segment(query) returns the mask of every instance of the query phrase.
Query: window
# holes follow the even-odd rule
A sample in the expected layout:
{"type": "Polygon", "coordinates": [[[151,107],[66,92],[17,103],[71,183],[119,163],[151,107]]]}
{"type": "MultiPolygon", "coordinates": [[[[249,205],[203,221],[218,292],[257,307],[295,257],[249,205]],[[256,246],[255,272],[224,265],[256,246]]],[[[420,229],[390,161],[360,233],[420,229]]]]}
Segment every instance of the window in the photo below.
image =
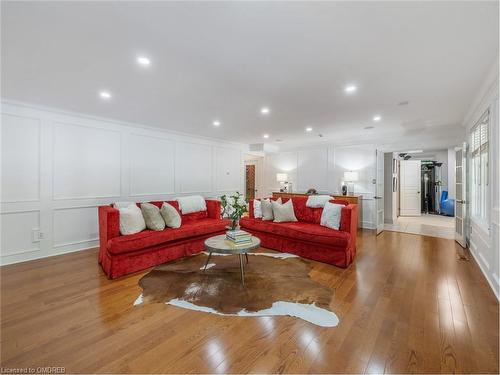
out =
{"type": "Polygon", "coordinates": [[[488,165],[489,157],[489,149],[488,144],[489,136],[489,109],[481,118],[477,124],[471,129],[471,166],[472,170],[471,193],[471,209],[472,217],[484,222],[488,221],[488,201],[489,169],[488,165]]]}

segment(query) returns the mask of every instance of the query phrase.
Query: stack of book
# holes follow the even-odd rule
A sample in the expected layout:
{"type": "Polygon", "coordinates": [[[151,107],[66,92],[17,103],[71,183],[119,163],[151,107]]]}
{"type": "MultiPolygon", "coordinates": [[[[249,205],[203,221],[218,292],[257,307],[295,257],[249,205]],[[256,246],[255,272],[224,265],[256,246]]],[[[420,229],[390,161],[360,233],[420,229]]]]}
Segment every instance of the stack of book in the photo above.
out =
{"type": "Polygon", "coordinates": [[[252,243],[251,236],[251,234],[245,231],[241,230],[230,230],[226,232],[226,239],[232,242],[237,245],[241,245],[250,244],[252,243]]]}

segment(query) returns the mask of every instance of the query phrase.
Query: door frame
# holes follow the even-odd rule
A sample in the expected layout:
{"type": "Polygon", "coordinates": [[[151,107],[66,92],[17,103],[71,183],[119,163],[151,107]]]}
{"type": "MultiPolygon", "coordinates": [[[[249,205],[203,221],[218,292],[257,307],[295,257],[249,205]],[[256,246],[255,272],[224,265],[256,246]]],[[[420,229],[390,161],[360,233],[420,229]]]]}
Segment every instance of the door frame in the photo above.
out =
{"type": "Polygon", "coordinates": [[[460,146],[455,148],[455,239],[463,248],[467,248],[467,230],[468,214],[467,205],[468,207],[467,198],[468,187],[467,182],[467,143],[465,142],[460,146]],[[458,153],[461,152],[461,165],[458,164],[458,153]],[[460,226],[461,233],[457,230],[460,226]],[[458,178],[459,174],[461,178],[458,178]]]}
{"type": "Polygon", "coordinates": [[[258,199],[263,198],[264,191],[263,182],[263,157],[248,160],[244,160],[244,185],[245,183],[244,190],[245,195],[246,193],[246,175],[245,177],[246,169],[246,165],[255,165],[255,187],[256,191],[255,194],[255,198],[258,199]]]}
{"type": "Polygon", "coordinates": [[[384,229],[385,220],[384,215],[385,208],[384,205],[385,204],[384,197],[384,181],[385,177],[384,173],[385,153],[377,149],[376,152],[376,169],[375,192],[375,211],[376,217],[375,216],[376,235],[380,234],[384,229]]]}

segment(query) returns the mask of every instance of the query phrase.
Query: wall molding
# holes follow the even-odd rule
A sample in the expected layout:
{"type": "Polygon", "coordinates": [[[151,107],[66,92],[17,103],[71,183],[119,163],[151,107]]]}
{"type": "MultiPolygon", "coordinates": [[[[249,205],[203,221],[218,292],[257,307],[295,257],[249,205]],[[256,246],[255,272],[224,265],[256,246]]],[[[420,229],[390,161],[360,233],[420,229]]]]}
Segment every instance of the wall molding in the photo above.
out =
{"type": "Polygon", "coordinates": [[[128,189],[130,197],[143,197],[147,196],[168,195],[176,195],[177,170],[176,172],[177,158],[177,143],[175,139],[166,135],[162,135],[158,137],[153,136],[149,134],[142,134],[138,132],[129,132],[127,138],[127,144],[130,148],[130,142],[132,137],[140,137],[171,142],[172,144],[172,150],[173,182],[173,190],[169,192],[164,192],[136,193],[132,193],[132,178],[130,178],[132,171],[132,158],[128,157],[128,171],[129,179],[128,189]]]}
{"type": "Polygon", "coordinates": [[[142,130],[147,132],[167,134],[187,139],[193,139],[220,144],[232,145],[236,148],[241,149],[248,150],[248,146],[237,142],[223,140],[216,138],[192,134],[165,128],[157,126],[153,126],[139,123],[132,123],[117,119],[90,115],[79,112],[67,110],[25,102],[7,98],[1,98],[2,108],[1,113],[9,113],[9,107],[16,108],[16,112],[20,110],[24,110],[30,112],[36,111],[40,117],[47,118],[55,117],[55,121],[64,122],[65,119],[76,119],[84,124],[88,123],[97,124],[102,123],[111,124],[119,128],[125,127],[132,131],[142,130]]]}
{"type": "Polygon", "coordinates": [[[41,192],[41,181],[42,169],[41,164],[42,142],[42,120],[38,118],[24,115],[16,114],[9,111],[5,111],[1,110],[1,114],[4,115],[35,121],[39,124],[37,125],[38,129],[38,164],[37,168],[38,174],[37,178],[38,182],[38,189],[37,193],[38,197],[34,199],[30,199],[4,200],[0,203],[13,203],[40,202],[41,192]]]}
{"type": "Polygon", "coordinates": [[[31,243],[36,245],[36,248],[10,250],[4,248],[2,243],[1,258],[16,256],[23,254],[30,253],[39,252],[42,250],[41,245],[41,240],[34,242],[31,237],[33,230],[40,230],[41,223],[41,211],[38,209],[20,209],[18,210],[3,211],[0,213],[0,217],[5,216],[22,214],[29,213],[36,213],[38,217],[38,223],[37,227],[33,228],[33,226],[29,226],[30,239],[31,243]],[[4,252],[9,251],[6,253],[4,252]]]}
{"type": "MultiPolygon", "coordinates": [[[[38,136],[39,154],[38,161],[34,155],[28,161],[32,171],[36,160],[39,173],[38,200],[32,201],[1,202],[2,214],[20,215],[26,212],[38,212],[37,228],[31,228],[31,223],[19,229],[19,241],[14,232],[9,238],[8,248],[21,250],[1,255],[0,264],[4,265],[73,252],[95,247],[99,244],[94,231],[98,228],[97,207],[117,201],[139,201],[166,200],[185,195],[198,194],[208,197],[216,197],[224,193],[243,191],[244,181],[242,154],[248,147],[243,144],[182,133],[94,117],[3,100],[0,113],[38,121],[39,132],[38,136]],[[171,154],[173,185],[168,173],[163,173],[161,180],[154,180],[154,169],[138,175],[132,174],[130,147],[147,147],[148,141],[132,144],[135,136],[160,141],[154,148],[162,151],[163,140],[171,154]],[[82,154],[71,154],[71,164],[62,165],[64,173],[58,175],[58,191],[55,190],[56,156],[56,137],[62,137],[59,142],[77,142],[81,131],[87,143],[78,143],[79,148],[89,145],[89,152],[97,151],[93,158],[85,159],[85,148],[82,154]],[[178,152],[183,143],[198,146],[200,151],[191,156],[190,163],[195,166],[198,161],[207,168],[198,168],[203,175],[196,179],[190,179],[190,171],[185,172],[183,181],[189,183],[188,190],[179,185],[179,173],[178,152]],[[230,172],[232,177],[219,181],[216,175],[218,161],[214,155],[216,148],[235,150],[234,155],[239,155],[239,163],[227,163],[221,168],[230,172]],[[78,183],[85,182],[85,176],[79,175],[77,170],[73,175],[69,166],[91,168],[95,164],[100,168],[93,176],[105,176],[106,180],[98,181],[99,185],[90,185],[87,189],[78,183]],[[105,146],[108,140],[112,140],[113,157],[104,160],[108,165],[100,167],[100,155],[106,155],[105,146]],[[26,238],[28,231],[32,236],[32,229],[40,230],[44,235],[43,239],[35,241],[26,238]],[[131,179],[150,176],[139,184],[134,185],[131,179]],[[104,175],[106,168],[113,168],[113,175],[104,175]],[[95,223],[92,220],[91,208],[96,211],[95,223]],[[69,132],[73,129],[81,129],[75,135],[69,132]],[[209,152],[210,164],[204,152],[209,152]],[[83,223],[80,227],[70,223],[83,223]],[[62,129],[66,132],[58,134],[62,129]]],[[[16,119],[7,118],[1,129],[17,124],[16,119]]],[[[71,151],[71,146],[61,143],[65,148],[60,149],[64,155],[71,151]]],[[[11,227],[23,222],[20,217],[12,218],[11,227]]],[[[36,219],[30,216],[30,223],[36,219]]],[[[136,149],[138,157],[141,151],[136,149]]],[[[140,168],[139,161],[136,167],[140,168]]]]}
{"type": "MultiPolygon", "coordinates": [[[[57,121],[52,121],[51,132],[51,156],[52,184],[51,188],[52,196],[52,200],[56,201],[67,200],[94,199],[117,198],[123,195],[122,176],[122,167],[119,168],[120,177],[119,180],[119,195],[99,195],[64,197],[56,197],[54,192],[56,171],[55,170],[55,135],[57,127],[62,128],[69,126],[79,127],[85,129],[99,130],[102,131],[116,133],[120,139],[120,154],[122,154],[123,146],[123,141],[121,132],[111,129],[107,129],[90,124],[89,125],[70,122],[71,121],[65,122],[55,120],[57,121]]],[[[121,155],[119,159],[122,159],[121,155]]]]}
{"type": "Polygon", "coordinates": [[[493,278],[493,279],[487,276],[488,275],[488,271],[478,258],[477,251],[470,248],[470,252],[473,256],[474,260],[478,265],[486,280],[493,292],[496,298],[500,301],[500,284],[498,278],[493,278]]]}
{"type": "Polygon", "coordinates": [[[54,249],[63,248],[74,245],[77,245],[85,243],[95,242],[99,240],[98,236],[97,238],[81,240],[68,242],[60,244],[54,244],[53,247],[54,249]]]}

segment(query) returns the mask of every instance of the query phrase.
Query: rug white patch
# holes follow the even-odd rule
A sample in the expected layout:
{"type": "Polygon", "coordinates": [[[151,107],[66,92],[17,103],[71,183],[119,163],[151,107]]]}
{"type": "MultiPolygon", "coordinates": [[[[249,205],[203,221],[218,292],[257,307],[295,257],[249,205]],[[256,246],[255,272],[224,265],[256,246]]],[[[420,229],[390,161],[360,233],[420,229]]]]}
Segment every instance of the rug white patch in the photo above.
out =
{"type": "Polygon", "coordinates": [[[136,305],[142,304],[143,300],[143,297],[142,292],[136,300],[135,300],[133,305],[135,306],[136,305]]]}
{"type": "MultiPolygon", "coordinates": [[[[208,263],[206,267],[206,269],[209,269],[215,266],[217,264],[213,263],[208,263]]],[[[201,269],[199,270],[203,270],[205,267],[203,266],[199,268],[201,269]]]]}
{"type": "Polygon", "coordinates": [[[271,308],[254,312],[249,312],[245,310],[242,310],[236,314],[227,314],[221,313],[209,307],[200,306],[178,299],[173,299],[166,303],[175,306],[187,309],[227,316],[240,316],[249,317],[272,316],[290,316],[299,318],[319,326],[326,327],[334,327],[338,325],[339,321],[338,317],[332,312],[318,307],[314,304],[305,304],[280,301],[274,302],[271,308]]]}
{"type": "MultiPolygon", "coordinates": [[[[288,253],[253,253],[249,252],[248,255],[255,256],[266,256],[281,259],[292,258],[296,258],[300,256],[288,253]]],[[[233,254],[212,253],[212,256],[228,256],[235,255],[233,254]]],[[[204,251],[203,254],[208,255],[209,253],[204,251]]]]}

